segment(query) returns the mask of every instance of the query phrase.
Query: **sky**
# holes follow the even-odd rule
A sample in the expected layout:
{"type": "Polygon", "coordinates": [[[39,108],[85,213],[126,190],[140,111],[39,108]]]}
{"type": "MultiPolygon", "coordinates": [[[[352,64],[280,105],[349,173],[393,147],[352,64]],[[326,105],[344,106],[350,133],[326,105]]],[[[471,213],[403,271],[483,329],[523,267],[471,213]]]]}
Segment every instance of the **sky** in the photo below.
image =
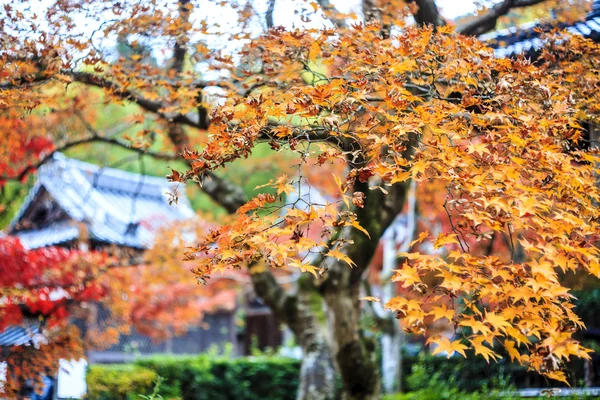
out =
{"type": "Polygon", "coordinates": [[[468,13],[473,13],[477,8],[473,0],[437,0],[437,4],[441,9],[444,16],[451,19],[464,15],[468,13]]]}
{"type": "MultiPolygon", "coordinates": [[[[444,17],[451,19],[476,11],[477,7],[474,0],[436,0],[436,3],[441,10],[444,17]]],[[[331,0],[331,3],[335,5],[341,12],[347,12],[357,7],[362,2],[359,0],[331,0]]]]}
{"type": "MultiPolygon", "coordinates": [[[[307,27],[319,28],[328,23],[323,19],[316,18],[307,24],[301,21],[299,16],[290,12],[302,1],[296,0],[277,0],[275,9],[274,18],[276,25],[283,25],[290,28],[296,25],[307,27]]],[[[499,0],[435,0],[445,18],[452,19],[473,12],[477,9],[476,3],[493,3],[499,0]]],[[[202,10],[195,9],[195,12],[214,17],[209,23],[217,22],[225,25],[229,22],[234,25],[231,27],[234,31],[237,19],[235,12],[227,13],[227,9],[219,6],[217,0],[203,2],[202,10]]],[[[74,30],[68,33],[77,36],[88,36],[97,29],[102,20],[102,16],[96,15],[93,19],[88,16],[82,17],[74,30]]],[[[362,0],[329,0],[339,11],[345,13],[355,12],[360,15],[362,0]]],[[[32,0],[28,2],[17,2],[17,7],[30,12],[39,12],[50,6],[55,0],[32,0]]],[[[110,53],[109,49],[114,49],[115,38],[111,36],[105,38],[100,34],[96,34],[93,39],[98,48],[103,48],[110,53]]],[[[165,43],[159,43],[155,39],[153,45],[154,49],[153,54],[157,60],[168,58],[170,54],[162,54],[165,43]]],[[[267,5],[267,0],[252,0],[256,10],[266,11],[267,5]]],[[[235,41],[227,44],[234,53],[238,45],[235,41]]],[[[14,0],[0,0],[0,5],[12,3],[14,0]]],[[[262,23],[255,27],[258,34],[263,28],[262,23]]],[[[210,42],[209,36],[204,39],[210,42]]],[[[222,42],[218,45],[222,47],[222,42]]],[[[174,0],[168,2],[176,2],[174,0]]]]}

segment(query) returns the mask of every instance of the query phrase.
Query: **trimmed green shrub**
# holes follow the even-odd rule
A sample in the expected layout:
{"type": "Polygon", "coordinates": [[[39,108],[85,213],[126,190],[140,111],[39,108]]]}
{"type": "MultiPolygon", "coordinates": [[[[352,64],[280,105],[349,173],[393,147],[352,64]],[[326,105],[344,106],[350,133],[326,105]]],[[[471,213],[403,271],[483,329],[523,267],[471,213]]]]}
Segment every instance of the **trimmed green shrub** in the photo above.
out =
{"type": "MultiPolygon", "coordinates": [[[[507,380],[503,380],[502,376],[491,379],[486,383],[481,386],[475,391],[467,391],[460,388],[456,383],[461,380],[456,373],[449,377],[443,377],[442,373],[448,371],[432,371],[429,365],[423,361],[427,358],[421,356],[418,361],[412,365],[412,372],[407,376],[406,380],[408,392],[382,396],[384,400],[519,400],[524,398],[515,392],[515,387],[509,384],[507,380]],[[490,388],[491,383],[494,387],[490,388]]],[[[597,397],[586,395],[573,395],[569,396],[561,396],[560,399],[571,400],[585,400],[597,398],[597,397]]],[[[541,396],[532,398],[532,400],[538,400],[547,399],[548,397],[541,396]]],[[[457,363],[449,360],[448,366],[456,365],[457,363]]]]}
{"type": "Polygon", "coordinates": [[[160,393],[163,398],[167,400],[178,400],[182,398],[182,380],[188,381],[189,379],[184,377],[189,376],[193,368],[194,374],[205,375],[205,379],[210,379],[210,371],[209,366],[206,360],[196,356],[155,356],[153,357],[141,359],[136,362],[136,365],[152,370],[159,376],[163,378],[160,393]],[[193,367],[198,365],[198,368],[193,367]]]}
{"type": "Polygon", "coordinates": [[[212,359],[208,362],[210,374],[206,374],[204,363],[193,363],[188,371],[183,375],[181,392],[183,400],[215,400],[219,399],[228,400],[256,400],[269,399],[278,400],[295,399],[299,381],[300,364],[298,360],[276,357],[250,357],[248,358],[226,359],[212,359]]]}
{"type": "MultiPolygon", "coordinates": [[[[436,374],[437,380],[445,382],[446,386],[451,386],[466,392],[482,392],[484,388],[495,389],[501,389],[511,386],[521,388],[534,387],[538,388],[559,387],[567,387],[564,383],[549,380],[533,371],[528,371],[524,366],[510,362],[510,357],[504,354],[502,359],[497,362],[488,363],[481,357],[477,357],[470,354],[467,359],[456,355],[448,359],[444,357],[420,354],[416,356],[404,356],[402,366],[402,388],[406,391],[417,391],[427,387],[432,376],[436,374]]],[[[582,379],[584,375],[584,360],[574,358],[566,367],[569,382],[572,387],[582,386],[582,379]]]]}
{"type": "Polygon", "coordinates": [[[260,400],[264,399],[277,400],[294,400],[299,383],[300,361],[288,358],[268,356],[237,358],[198,356],[194,357],[157,356],[138,360],[134,365],[120,366],[93,366],[88,374],[89,396],[94,399],[107,400],[133,400],[139,394],[146,394],[152,391],[152,382],[159,375],[162,379],[159,393],[164,399],[181,400],[260,400]],[[132,375],[140,375],[135,384],[125,377],[132,375]],[[110,392],[116,393],[111,397],[110,392]]]}
{"type": "Polygon", "coordinates": [[[88,398],[96,400],[139,400],[138,394],[147,394],[151,392],[157,379],[157,373],[150,369],[134,365],[94,365],[89,368],[86,377],[88,392],[88,398]]]}
{"type": "MultiPolygon", "coordinates": [[[[481,393],[477,392],[469,393],[455,390],[451,390],[444,395],[440,395],[440,391],[436,389],[431,388],[417,391],[383,396],[383,400],[436,400],[441,399],[464,400],[546,400],[553,397],[530,397],[526,398],[516,395],[500,393],[500,392],[481,393]]],[[[557,398],[561,400],[588,400],[597,399],[597,397],[583,396],[574,395],[572,396],[562,396],[557,398]]]]}

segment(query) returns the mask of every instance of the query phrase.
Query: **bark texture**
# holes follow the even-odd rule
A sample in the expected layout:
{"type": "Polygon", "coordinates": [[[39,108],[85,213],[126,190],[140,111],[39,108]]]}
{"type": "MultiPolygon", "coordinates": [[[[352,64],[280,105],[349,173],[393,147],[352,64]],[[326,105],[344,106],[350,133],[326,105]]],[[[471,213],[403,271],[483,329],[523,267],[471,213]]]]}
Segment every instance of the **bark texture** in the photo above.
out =
{"type": "Polygon", "coordinates": [[[331,347],[334,358],[342,379],[344,399],[376,399],[380,397],[380,377],[375,352],[376,345],[373,341],[363,336],[359,328],[360,313],[359,294],[359,283],[350,284],[352,270],[343,262],[336,262],[328,269],[336,269],[335,276],[324,292],[324,297],[327,308],[327,317],[331,342],[331,347]]]}
{"type": "Polygon", "coordinates": [[[321,325],[316,318],[315,312],[311,308],[311,304],[314,300],[315,292],[312,285],[300,285],[298,295],[298,318],[299,326],[302,330],[297,336],[303,351],[300,385],[296,400],[332,400],[335,396],[335,379],[336,375],[330,347],[321,325]]]}
{"type": "Polygon", "coordinates": [[[297,400],[327,400],[335,398],[335,381],[336,373],[329,344],[313,307],[315,300],[319,300],[312,281],[312,277],[304,276],[300,278],[296,293],[286,293],[270,272],[264,271],[251,275],[255,291],[271,309],[279,322],[284,323],[290,328],[303,352],[299,390],[297,400]]]}

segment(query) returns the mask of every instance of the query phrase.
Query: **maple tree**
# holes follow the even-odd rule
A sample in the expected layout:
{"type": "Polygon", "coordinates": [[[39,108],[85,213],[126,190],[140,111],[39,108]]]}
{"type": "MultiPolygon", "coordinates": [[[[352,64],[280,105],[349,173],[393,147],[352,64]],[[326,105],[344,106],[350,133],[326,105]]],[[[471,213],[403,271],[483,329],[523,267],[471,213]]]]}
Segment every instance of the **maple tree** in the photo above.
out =
{"type": "MultiPolygon", "coordinates": [[[[495,59],[487,46],[471,36],[491,29],[509,10],[543,1],[504,0],[457,30],[444,22],[433,0],[401,1],[362,1],[362,16],[341,14],[326,1],[296,3],[300,23],[317,17],[328,20],[324,28],[286,29],[275,25],[275,0],[259,11],[249,2],[104,2],[55,2],[40,16],[33,9],[5,7],[0,105],[7,118],[46,127],[36,132],[25,128],[16,142],[28,144],[35,137],[52,138],[53,149],[99,141],[157,156],[153,136],[168,138],[168,155],[181,154],[189,169],[170,172],[171,181],[200,183],[203,191],[233,216],[232,221],[210,231],[203,242],[185,254],[201,282],[228,269],[249,269],[255,290],[295,335],[304,352],[299,398],[329,398],[334,390],[335,372],[340,373],[346,398],[378,398],[379,376],[373,343],[359,330],[361,285],[381,235],[403,208],[411,179],[417,183],[419,193],[431,193],[429,207],[443,211],[448,222],[438,235],[421,234],[414,245],[427,241],[448,255],[407,252],[393,278],[409,293],[385,303],[409,332],[426,333],[425,318],[449,321],[458,338],[430,337],[438,352],[466,354],[470,350],[490,361],[500,357],[495,349],[502,345],[514,360],[553,379],[566,380],[561,367],[571,356],[588,357],[588,352],[571,335],[583,326],[573,311],[568,288],[562,285],[558,273],[568,271],[599,275],[598,152],[591,146],[573,146],[584,139],[580,121],[598,123],[598,45],[556,31],[546,36],[549,43],[535,63],[525,59],[495,59]],[[249,156],[259,143],[267,142],[275,154],[284,151],[295,156],[290,172],[265,184],[272,190],[248,201],[242,189],[216,172],[249,156]],[[137,105],[136,129],[126,137],[106,136],[90,125],[89,93],[99,89],[102,103],[137,105]],[[303,271],[295,291],[287,291],[276,281],[270,269],[285,267],[303,271]],[[305,188],[321,184],[333,187],[325,203],[314,203],[305,188]],[[115,59],[105,45],[118,39],[132,50],[131,55],[115,59]],[[508,254],[494,254],[494,241],[500,236],[508,244],[508,254]],[[91,33],[77,24],[77,15],[98,22],[91,33]],[[165,60],[162,66],[147,60],[147,47],[165,60]],[[71,131],[67,139],[51,122],[55,117],[71,131]],[[321,325],[314,298],[324,308],[327,327],[321,325]],[[215,21],[210,10],[233,16],[231,21],[215,21]],[[297,198],[282,215],[282,204],[295,193],[297,198]],[[201,79],[201,72],[219,71],[216,79],[201,79]],[[263,23],[270,30],[256,33],[263,23]]],[[[34,156],[18,168],[4,157],[5,179],[20,179],[42,161],[34,156]]]]}
{"type": "Polygon", "coordinates": [[[83,349],[78,341],[73,341],[72,329],[62,330],[58,328],[69,314],[70,305],[75,302],[96,301],[103,296],[104,288],[96,282],[86,282],[86,278],[103,262],[101,254],[81,254],[77,251],[57,248],[51,248],[29,251],[23,248],[17,238],[1,238],[0,243],[0,263],[3,273],[0,282],[3,301],[0,307],[0,331],[14,325],[20,325],[24,319],[36,315],[40,316],[43,326],[51,333],[46,337],[38,337],[36,346],[19,346],[9,349],[2,349],[3,357],[10,367],[7,374],[7,380],[3,384],[3,394],[12,395],[16,394],[27,379],[40,380],[39,372],[60,358],[83,357],[83,349]]]}
{"type": "MultiPolygon", "coordinates": [[[[101,350],[118,343],[121,334],[130,334],[132,328],[158,342],[184,333],[201,324],[203,313],[222,309],[234,309],[238,284],[246,279],[243,274],[217,279],[210,286],[198,286],[189,275],[190,265],[181,262],[182,247],[174,244],[182,241],[181,229],[161,229],[160,236],[165,240],[152,247],[136,260],[112,256],[105,251],[87,251],[57,247],[26,250],[15,237],[0,238],[0,261],[1,271],[0,288],[3,300],[0,306],[0,330],[21,325],[31,337],[32,344],[2,347],[2,358],[7,364],[7,379],[2,386],[4,396],[18,396],[25,382],[31,378],[40,389],[43,384],[40,373],[46,367],[55,372],[59,359],[79,359],[85,357],[84,351],[90,349],[101,350]],[[110,314],[99,319],[101,312],[110,314]]],[[[204,225],[191,221],[185,224],[201,231],[204,225]]]]}

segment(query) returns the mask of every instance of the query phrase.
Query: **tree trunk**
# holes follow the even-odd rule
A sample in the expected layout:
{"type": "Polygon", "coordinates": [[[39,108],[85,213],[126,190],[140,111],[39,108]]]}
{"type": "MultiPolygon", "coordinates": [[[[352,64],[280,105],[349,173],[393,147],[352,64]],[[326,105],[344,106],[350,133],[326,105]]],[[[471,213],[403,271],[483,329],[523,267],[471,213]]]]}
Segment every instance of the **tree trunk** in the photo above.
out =
{"type": "Polygon", "coordinates": [[[320,335],[319,341],[313,345],[310,349],[303,350],[303,355],[300,374],[300,383],[297,396],[297,400],[331,400],[335,398],[335,370],[333,364],[329,347],[323,335],[320,335]]]}
{"type": "Polygon", "coordinates": [[[415,0],[417,7],[417,11],[414,17],[418,25],[426,25],[441,26],[445,24],[445,23],[440,14],[435,0],[415,0]]]}
{"type": "Polygon", "coordinates": [[[335,369],[330,348],[323,330],[323,327],[314,314],[323,310],[315,310],[314,303],[318,302],[316,306],[320,306],[321,300],[312,283],[312,277],[304,275],[299,282],[297,301],[297,337],[303,352],[300,379],[300,385],[296,400],[332,400],[335,396],[335,369]]]}
{"type": "Polygon", "coordinates": [[[357,266],[351,268],[343,261],[337,260],[329,265],[325,279],[320,288],[327,307],[327,315],[332,355],[342,379],[343,391],[343,398],[348,400],[369,399],[379,399],[381,394],[380,370],[376,355],[377,343],[374,338],[365,337],[360,327],[361,308],[360,303],[360,288],[379,242],[381,236],[402,208],[408,191],[408,185],[404,183],[394,186],[386,197],[378,192],[368,190],[368,183],[356,183],[355,191],[369,192],[364,203],[364,207],[356,210],[359,221],[370,234],[370,238],[355,230],[350,229],[341,235],[351,238],[355,243],[347,249],[347,254],[357,266]]]}
{"type": "Polygon", "coordinates": [[[398,392],[402,390],[401,382],[402,376],[402,349],[404,334],[400,328],[398,322],[394,320],[390,325],[392,332],[384,332],[382,336],[381,347],[382,345],[382,380],[384,392],[389,394],[398,392]]]}
{"type": "Polygon", "coordinates": [[[327,400],[335,398],[335,370],[331,352],[322,325],[316,317],[315,313],[323,310],[314,310],[316,304],[321,309],[321,298],[314,285],[314,281],[310,275],[303,275],[299,277],[297,292],[294,294],[285,292],[270,271],[250,273],[255,291],[271,309],[279,322],[287,325],[294,335],[303,352],[300,379],[300,384],[296,400],[327,400]]]}
{"type": "Polygon", "coordinates": [[[359,285],[360,281],[353,282],[350,278],[352,274],[352,270],[342,262],[335,262],[329,269],[330,276],[329,283],[324,292],[324,297],[327,308],[326,314],[328,321],[331,347],[335,362],[342,378],[343,394],[342,398],[345,400],[380,399],[380,376],[376,356],[376,344],[375,340],[363,336],[359,325],[360,314],[359,285]]]}
{"type": "MultiPolygon", "coordinates": [[[[406,219],[406,225],[402,224],[402,217],[398,216],[398,224],[392,224],[384,233],[382,237],[383,245],[383,262],[381,274],[382,286],[382,305],[397,296],[397,284],[391,281],[394,271],[398,266],[397,253],[406,252],[410,249],[410,243],[415,235],[417,214],[416,207],[416,185],[414,181],[410,185],[410,189],[408,197],[408,209],[405,215],[406,219]],[[401,245],[398,252],[398,245],[401,245]]],[[[380,318],[386,321],[382,330],[382,378],[384,393],[394,393],[402,390],[402,348],[404,340],[404,333],[398,321],[383,310],[383,307],[379,307],[380,318]]]]}

